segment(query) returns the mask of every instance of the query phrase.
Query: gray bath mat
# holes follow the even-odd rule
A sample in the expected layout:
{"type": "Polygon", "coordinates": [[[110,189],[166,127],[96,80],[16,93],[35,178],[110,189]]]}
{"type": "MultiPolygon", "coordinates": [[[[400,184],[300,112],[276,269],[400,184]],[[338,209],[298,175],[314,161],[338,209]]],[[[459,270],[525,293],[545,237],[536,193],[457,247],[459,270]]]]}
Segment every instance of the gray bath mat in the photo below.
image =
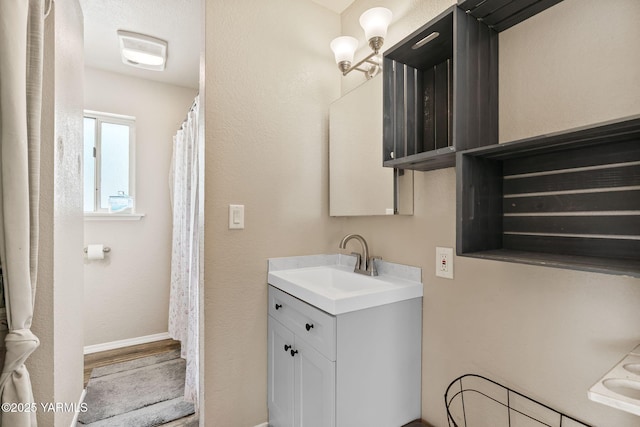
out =
{"type": "Polygon", "coordinates": [[[183,401],[185,370],[185,361],[179,357],[178,350],[131,361],[94,369],[88,384],[86,398],[87,412],[80,413],[79,425],[95,427],[107,426],[112,427],[124,426],[149,427],[160,425],[195,413],[193,405],[183,401]]]}

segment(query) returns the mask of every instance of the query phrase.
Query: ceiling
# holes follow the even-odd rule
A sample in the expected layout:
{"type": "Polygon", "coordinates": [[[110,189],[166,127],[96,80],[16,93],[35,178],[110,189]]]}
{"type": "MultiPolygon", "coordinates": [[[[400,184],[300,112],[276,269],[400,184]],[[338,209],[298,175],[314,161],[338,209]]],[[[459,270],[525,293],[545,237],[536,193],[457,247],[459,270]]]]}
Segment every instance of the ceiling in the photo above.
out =
{"type": "MultiPolygon", "coordinates": [[[[185,87],[198,88],[199,82],[200,33],[201,23],[201,0],[80,0],[84,15],[85,57],[85,66],[185,87]],[[122,63],[119,50],[117,30],[123,30],[140,33],[168,41],[168,56],[165,71],[153,71],[136,68],[122,63]]],[[[355,0],[311,0],[337,13],[341,13],[355,0]]]]}
{"type": "Polygon", "coordinates": [[[349,6],[355,1],[353,0],[311,0],[316,3],[321,5],[339,14],[340,14],[349,6]]]}
{"type": "Polygon", "coordinates": [[[85,65],[95,68],[176,85],[185,87],[198,88],[199,82],[200,32],[201,5],[200,0],[80,0],[84,15],[85,39],[85,65]],[[120,55],[117,33],[120,29],[144,34],[168,41],[166,70],[162,71],[144,70],[123,64],[120,55]]]}

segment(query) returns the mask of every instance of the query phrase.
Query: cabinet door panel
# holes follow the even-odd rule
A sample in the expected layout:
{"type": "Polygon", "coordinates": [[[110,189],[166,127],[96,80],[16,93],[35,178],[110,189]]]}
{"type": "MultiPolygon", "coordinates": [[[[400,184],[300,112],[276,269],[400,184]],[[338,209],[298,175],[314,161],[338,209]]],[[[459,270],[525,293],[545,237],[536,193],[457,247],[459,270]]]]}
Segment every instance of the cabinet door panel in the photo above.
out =
{"type": "Polygon", "coordinates": [[[335,427],[335,363],[329,360],[314,349],[311,345],[296,337],[296,348],[298,352],[295,356],[295,391],[294,395],[296,400],[295,409],[295,419],[297,427],[335,427]]]}
{"type": "Polygon", "coordinates": [[[271,316],[295,334],[314,346],[314,348],[331,360],[335,360],[335,326],[336,322],[335,317],[288,294],[270,285],[269,290],[269,315],[271,316]]]}
{"type": "Polygon", "coordinates": [[[294,342],[294,336],[292,332],[270,316],[268,318],[268,332],[269,336],[268,343],[268,405],[270,426],[275,427],[294,427],[294,360],[290,353],[290,349],[285,350],[285,346],[293,346],[294,342]]]}

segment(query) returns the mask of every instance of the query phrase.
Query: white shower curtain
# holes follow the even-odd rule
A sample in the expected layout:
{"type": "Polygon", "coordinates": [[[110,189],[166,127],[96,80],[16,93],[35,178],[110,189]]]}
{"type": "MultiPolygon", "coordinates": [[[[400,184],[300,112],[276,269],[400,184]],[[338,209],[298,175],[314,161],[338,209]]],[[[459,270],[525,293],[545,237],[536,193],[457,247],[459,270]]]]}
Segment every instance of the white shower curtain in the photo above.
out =
{"type": "MultiPolygon", "coordinates": [[[[6,353],[0,381],[1,406],[14,403],[17,409],[34,408],[34,400],[29,373],[24,363],[39,345],[39,340],[31,331],[36,283],[38,235],[39,162],[43,56],[44,0],[0,0],[0,262],[2,266],[5,299],[9,331],[5,339],[6,353]]],[[[9,427],[33,427],[37,425],[35,411],[4,411],[0,412],[0,424],[9,427]]]]}
{"type": "Polygon", "coordinates": [[[169,315],[169,333],[172,338],[180,341],[182,356],[186,361],[185,399],[194,403],[198,408],[199,372],[199,338],[198,333],[199,269],[200,265],[199,246],[199,183],[200,174],[198,156],[199,152],[198,121],[199,102],[196,96],[193,106],[181,128],[174,137],[174,149],[172,162],[171,189],[173,212],[173,222],[171,276],[169,315]]]}

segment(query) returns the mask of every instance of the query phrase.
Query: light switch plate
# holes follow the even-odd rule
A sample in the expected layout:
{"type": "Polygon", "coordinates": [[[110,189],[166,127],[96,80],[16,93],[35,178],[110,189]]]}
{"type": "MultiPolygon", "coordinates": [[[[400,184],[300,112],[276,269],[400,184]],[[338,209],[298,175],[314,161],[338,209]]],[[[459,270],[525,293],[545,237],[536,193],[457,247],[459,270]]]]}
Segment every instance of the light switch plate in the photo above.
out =
{"type": "Polygon", "coordinates": [[[229,207],[229,229],[244,229],[244,205],[238,205],[230,204],[229,207]]]}
{"type": "Polygon", "coordinates": [[[453,279],[453,260],[454,262],[453,250],[452,248],[436,247],[436,276],[451,279],[453,279]]]}

